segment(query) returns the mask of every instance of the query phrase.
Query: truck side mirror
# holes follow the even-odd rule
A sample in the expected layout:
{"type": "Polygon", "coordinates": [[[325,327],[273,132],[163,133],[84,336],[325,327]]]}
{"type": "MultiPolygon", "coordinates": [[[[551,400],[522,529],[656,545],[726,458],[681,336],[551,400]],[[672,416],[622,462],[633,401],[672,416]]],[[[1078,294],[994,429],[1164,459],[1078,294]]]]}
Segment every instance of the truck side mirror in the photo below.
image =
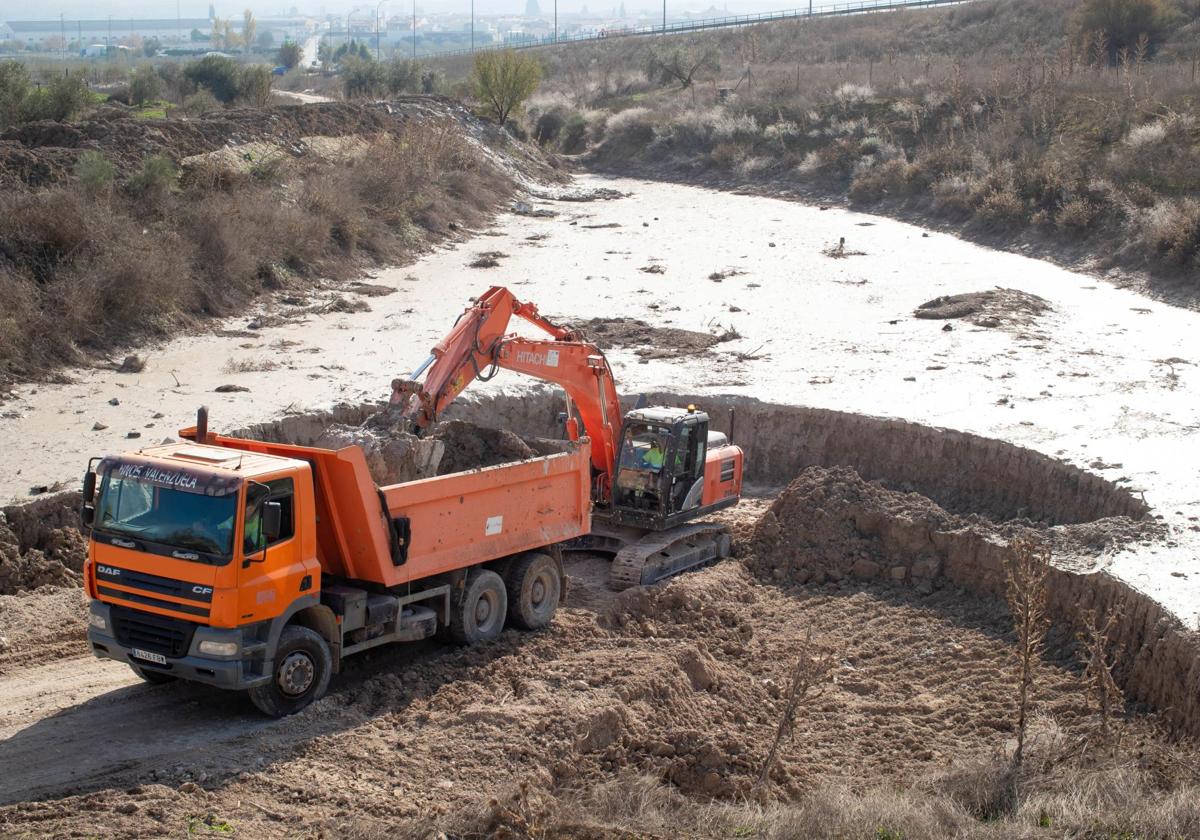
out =
{"type": "Polygon", "coordinates": [[[278,539],[282,531],[282,504],[277,501],[267,501],[263,507],[263,532],[268,543],[273,542],[278,539]]]}
{"type": "Polygon", "coordinates": [[[97,477],[96,472],[88,471],[85,475],[83,480],[82,495],[84,503],[89,503],[93,501],[95,496],[97,477]]]}

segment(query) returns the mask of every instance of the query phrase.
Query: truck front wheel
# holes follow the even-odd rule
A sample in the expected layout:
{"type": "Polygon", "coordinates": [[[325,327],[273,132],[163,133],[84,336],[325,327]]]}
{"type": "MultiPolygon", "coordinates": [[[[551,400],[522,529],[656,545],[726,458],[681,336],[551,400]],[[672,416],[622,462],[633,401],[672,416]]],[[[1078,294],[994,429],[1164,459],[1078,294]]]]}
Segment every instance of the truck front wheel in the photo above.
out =
{"type": "Polygon", "coordinates": [[[531,553],[518,557],[512,564],[506,577],[510,623],[518,627],[529,630],[537,630],[549,625],[560,602],[562,588],[558,567],[553,558],[543,553],[531,553]]]}
{"type": "Polygon", "coordinates": [[[452,640],[460,644],[471,644],[482,641],[489,641],[498,637],[504,628],[508,602],[506,589],[503,580],[493,570],[475,569],[468,574],[462,596],[452,607],[449,625],[449,633],[452,640]]]}
{"type": "Polygon", "coordinates": [[[312,629],[297,625],[288,625],[281,633],[275,656],[273,678],[265,684],[249,689],[250,699],[259,710],[272,717],[282,717],[299,711],[326,693],[332,671],[332,654],[324,638],[312,629]]]}

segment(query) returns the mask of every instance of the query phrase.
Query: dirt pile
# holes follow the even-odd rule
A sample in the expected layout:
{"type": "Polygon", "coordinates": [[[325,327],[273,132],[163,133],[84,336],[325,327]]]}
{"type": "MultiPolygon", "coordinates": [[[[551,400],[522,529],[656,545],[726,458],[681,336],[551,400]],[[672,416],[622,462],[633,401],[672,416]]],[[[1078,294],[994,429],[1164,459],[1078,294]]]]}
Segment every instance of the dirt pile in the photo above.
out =
{"type": "Polygon", "coordinates": [[[1051,306],[1045,299],[1016,289],[997,288],[989,291],[966,293],[939,297],[921,304],[913,313],[915,318],[938,320],[966,319],[977,326],[991,328],[1016,329],[1032,325],[1036,318],[1051,310],[1051,306]]]}
{"type": "Polygon", "coordinates": [[[581,331],[584,335],[602,349],[622,349],[633,348],[638,356],[644,359],[675,358],[700,354],[708,351],[717,345],[741,337],[732,330],[725,330],[719,333],[710,333],[670,327],[657,327],[641,320],[630,318],[594,318],[584,321],[571,322],[570,326],[581,331]]]}
{"type": "Polygon", "coordinates": [[[849,467],[806,469],[773,503],[756,527],[752,545],[757,570],[775,580],[801,584],[812,581],[885,578],[897,584],[911,584],[925,592],[945,584],[945,575],[962,578],[970,566],[975,586],[1000,591],[1003,580],[999,563],[1009,542],[1024,538],[1046,543],[1063,563],[1087,563],[1100,555],[1135,540],[1151,540],[1161,535],[1161,527],[1153,521],[1114,517],[1083,524],[1049,527],[1021,518],[998,522],[983,516],[952,514],[924,495],[896,491],[866,480],[849,467]]]}
{"type": "Polygon", "coordinates": [[[80,531],[78,515],[79,493],[61,493],[27,504],[0,509],[0,595],[7,595],[36,589],[43,586],[78,586],[87,550],[86,540],[80,531]]]}
{"type": "Polygon", "coordinates": [[[295,106],[223,109],[191,119],[144,120],[131,110],[117,106],[104,107],[86,119],[72,124],[44,121],[17,126],[0,133],[0,186],[7,188],[38,188],[66,180],[80,154],[88,150],[101,152],[124,174],[136,171],[148,156],[165,155],[176,161],[250,143],[266,143],[292,157],[303,157],[315,151],[311,138],[325,137],[370,136],[400,131],[409,120],[446,117],[470,124],[473,135],[487,131],[462,108],[449,102],[425,97],[409,97],[387,102],[365,103],[332,102],[295,106]]]}

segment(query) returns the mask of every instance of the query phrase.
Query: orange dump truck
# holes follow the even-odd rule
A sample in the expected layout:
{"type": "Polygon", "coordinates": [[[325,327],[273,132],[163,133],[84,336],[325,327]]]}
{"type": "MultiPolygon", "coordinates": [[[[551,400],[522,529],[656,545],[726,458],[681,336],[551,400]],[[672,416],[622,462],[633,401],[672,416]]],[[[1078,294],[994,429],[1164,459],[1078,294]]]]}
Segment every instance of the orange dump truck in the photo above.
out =
{"type": "Polygon", "coordinates": [[[345,657],[385,643],[426,639],[440,630],[459,644],[495,639],[507,623],[531,630],[548,624],[566,587],[557,544],[589,532],[590,516],[590,441],[563,442],[558,454],[383,487],[374,485],[362,449],[325,450],[209,434],[203,410],[196,429],[184,430],[185,441],[92,461],[85,479],[83,519],[92,529],[84,579],[91,602],[88,639],[96,656],[126,662],[149,683],[183,679],[247,691],[255,705],[269,715],[289,715],[321,697],[345,657]]]}

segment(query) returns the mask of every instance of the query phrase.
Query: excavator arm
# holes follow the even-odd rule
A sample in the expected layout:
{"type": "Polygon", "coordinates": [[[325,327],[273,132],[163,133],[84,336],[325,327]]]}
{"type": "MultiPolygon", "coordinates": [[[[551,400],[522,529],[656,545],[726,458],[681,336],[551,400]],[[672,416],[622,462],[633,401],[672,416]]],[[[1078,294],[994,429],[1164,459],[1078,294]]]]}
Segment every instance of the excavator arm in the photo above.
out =
{"type": "MultiPolygon", "coordinates": [[[[611,490],[622,416],[612,372],[601,350],[574,331],[557,325],[540,315],[535,305],[521,302],[505,287],[492,287],[464,312],[447,335],[433,348],[430,357],[407,378],[393,380],[391,403],[402,411],[418,432],[434,424],[442,412],[473,380],[488,380],[502,367],[562,386],[575,408],[592,443],[592,460],[597,479],[597,500],[608,501],[611,490]],[[548,340],[526,338],[507,332],[514,314],[551,336],[548,340]],[[424,382],[417,380],[424,373],[424,382]]],[[[579,437],[574,418],[568,420],[568,435],[573,439],[579,437]]]]}

